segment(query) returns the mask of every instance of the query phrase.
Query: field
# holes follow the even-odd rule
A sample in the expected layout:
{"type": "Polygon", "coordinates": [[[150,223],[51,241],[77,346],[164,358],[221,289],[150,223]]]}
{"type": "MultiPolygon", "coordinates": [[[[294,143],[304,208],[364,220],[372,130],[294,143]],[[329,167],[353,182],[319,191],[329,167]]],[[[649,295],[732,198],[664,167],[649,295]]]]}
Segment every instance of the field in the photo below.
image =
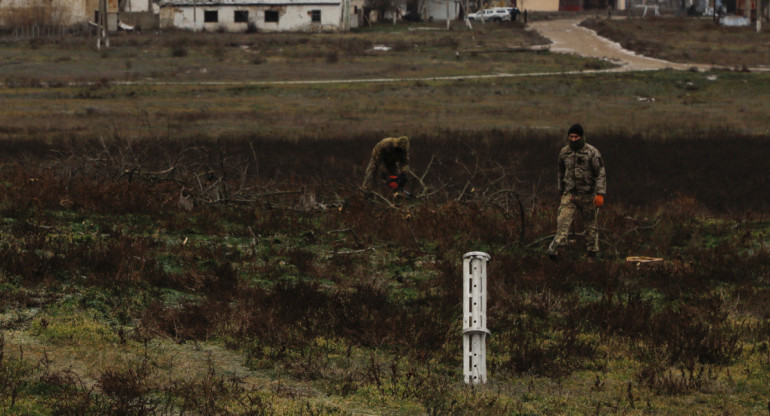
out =
{"type": "MultiPolygon", "coordinates": [[[[615,415],[770,415],[770,257],[768,99],[770,75],[720,63],[709,72],[595,73],[610,63],[523,49],[546,42],[519,24],[440,30],[440,25],[380,26],[347,35],[175,33],[114,36],[111,49],[96,51],[82,39],[2,44],[0,144],[0,413],[12,415],[615,415]],[[549,261],[544,250],[556,226],[556,157],[568,125],[580,121],[607,163],[608,203],[599,214],[602,255],[588,262],[583,252],[580,222],[562,261],[549,261]],[[470,251],[489,252],[489,384],[471,387],[462,384],[462,255],[470,251]],[[370,149],[381,137],[410,135],[414,176],[408,186],[417,199],[405,201],[359,190],[370,149]],[[655,264],[627,263],[627,255],[664,258],[655,264]]],[[[630,19],[611,23],[619,40],[649,29],[648,40],[663,35],[671,21],[630,19]]],[[[762,51],[767,39],[734,31],[762,51]]],[[[702,25],[693,39],[709,39],[716,27],[702,25]]],[[[746,65],[766,65],[767,53],[745,58],[746,65]]]]}
{"type": "Polygon", "coordinates": [[[675,62],[711,64],[718,67],[742,70],[748,67],[759,67],[770,68],[770,60],[767,56],[770,51],[770,35],[767,30],[756,32],[754,28],[721,26],[715,24],[710,18],[687,18],[683,19],[661,18],[645,19],[614,20],[600,19],[590,19],[583,22],[584,26],[594,29],[598,33],[619,43],[625,48],[644,55],[675,62]]]}

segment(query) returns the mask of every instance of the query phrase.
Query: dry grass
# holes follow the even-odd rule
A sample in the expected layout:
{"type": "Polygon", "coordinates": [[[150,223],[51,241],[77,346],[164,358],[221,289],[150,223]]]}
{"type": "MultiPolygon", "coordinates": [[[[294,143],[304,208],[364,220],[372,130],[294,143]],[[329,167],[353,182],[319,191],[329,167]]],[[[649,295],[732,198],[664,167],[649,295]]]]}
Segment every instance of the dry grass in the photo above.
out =
{"type": "Polygon", "coordinates": [[[0,78],[12,81],[22,72],[30,79],[50,83],[106,80],[111,81],[186,81],[239,82],[252,81],[367,78],[459,75],[490,71],[501,72],[548,71],[559,67],[558,58],[531,63],[518,54],[504,51],[548,42],[516,23],[496,25],[480,25],[472,31],[458,23],[450,32],[437,25],[423,27],[430,30],[411,30],[413,26],[386,27],[387,31],[312,34],[304,33],[237,34],[173,32],[163,33],[117,34],[111,38],[111,48],[96,52],[91,38],[72,37],[31,43],[9,43],[1,46],[11,64],[0,67],[0,78]],[[479,54],[471,58],[465,51],[497,51],[479,54]],[[374,46],[389,47],[389,51],[377,50],[374,46]],[[463,59],[457,59],[457,51],[463,55],[463,59]]]}
{"type": "Polygon", "coordinates": [[[347,414],[360,410],[378,414],[505,414],[511,409],[538,414],[614,413],[619,409],[667,414],[709,412],[714,401],[732,414],[750,414],[767,392],[768,276],[766,196],[740,197],[768,184],[760,171],[770,149],[765,140],[724,132],[712,138],[690,132],[655,140],[606,131],[590,141],[602,149],[613,179],[612,197],[601,216],[603,255],[594,263],[585,263],[579,241],[565,251],[563,262],[551,263],[544,254],[547,237],[553,232],[555,208],[553,156],[561,144],[542,133],[522,132],[516,140],[500,134],[453,134],[446,138],[414,137],[413,167],[419,172],[432,164],[424,184],[441,192],[396,208],[356,191],[367,154],[377,137],[292,141],[251,136],[219,140],[40,140],[4,141],[0,214],[2,220],[0,316],[0,408],[7,413],[168,415],[187,412],[205,414],[347,414]],[[489,365],[493,380],[489,388],[467,389],[460,384],[460,257],[470,249],[490,252],[489,365]],[[665,263],[648,268],[622,262],[631,253],[665,257],[665,263]],[[717,179],[710,175],[726,158],[732,165],[717,179]],[[190,207],[178,202],[183,190],[193,202],[190,207]]]}
{"type": "MultiPolygon", "coordinates": [[[[321,137],[365,134],[386,135],[401,132],[440,135],[442,131],[482,131],[527,128],[557,131],[574,120],[611,130],[640,132],[688,130],[695,126],[750,132],[765,132],[767,75],[716,71],[710,74],[674,72],[564,76],[514,77],[520,74],[596,68],[605,65],[571,56],[546,53],[500,52],[507,48],[544,42],[518,24],[476,25],[473,32],[461,25],[448,32],[439,23],[425,30],[408,30],[414,26],[378,26],[365,31],[343,34],[262,34],[242,35],[211,33],[124,34],[113,38],[114,48],[98,53],[81,38],[36,44],[34,50],[23,44],[0,45],[9,62],[0,69],[6,87],[0,90],[5,109],[0,116],[0,132],[10,138],[32,136],[54,138],[68,137],[183,138],[200,135],[223,137],[254,132],[278,138],[321,137]],[[406,76],[414,81],[272,85],[261,82],[345,79],[392,79],[406,76]],[[451,75],[468,77],[460,80],[431,81],[420,78],[451,75]],[[471,75],[512,74],[504,78],[472,79],[471,75]],[[374,44],[393,47],[389,52],[374,51],[374,44]]],[[[596,23],[609,25],[624,37],[640,36],[681,49],[693,42],[704,39],[695,50],[711,47],[713,56],[717,54],[710,39],[727,32],[733,37],[743,33],[705,24],[700,20],[630,19],[596,23]],[[676,38],[666,35],[676,30],[676,38]]],[[[728,57],[743,44],[731,37],[717,55],[728,57]]],[[[747,55],[747,63],[766,59],[762,40],[750,47],[759,53],[747,55]]],[[[760,39],[743,32],[746,41],[760,39]]]]}
{"type": "Polygon", "coordinates": [[[124,86],[104,85],[51,88],[22,87],[0,90],[5,109],[0,116],[0,134],[7,138],[41,137],[56,138],[77,137],[84,138],[103,137],[179,139],[207,136],[217,138],[250,134],[280,138],[328,138],[374,134],[442,135],[444,131],[509,131],[529,128],[557,132],[574,120],[580,120],[591,130],[602,129],[650,134],[714,128],[750,133],[766,131],[766,91],[770,78],[767,74],[662,72],[658,73],[602,74],[579,77],[563,76],[444,81],[419,81],[347,84],[264,86],[254,85],[144,85],[124,86]]]}
{"type": "MultiPolygon", "coordinates": [[[[14,78],[18,85],[0,89],[0,220],[0,414],[207,414],[332,415],[358,413],[402,415],[447,414],[714,414],[754,414],[767,406],[769,357],[768,259],[767,184],[766,75],[727,71],[704,73],[666,71],[657,73],[305,85],[122,85],[87,75],[92,85],[49,86],[39,78],[14,78]],[[595,263],[584,262],[578,234],[560,263],[549,262],[543,252],[555,223],[555,156],[563,141],[563,128],[580,120],[606,160],[612,188],[600,219],[603,253],[595,263]],[[460,257],[470,249],[490,252],[490,386],[470,390],[460,384],[460,257]],[[371,145],[393,131],[413,137],[412,166],[435,195],[395,206],[357,190],[371,145]],[[664,257],[665,263],[650,268],[622,262],[626,254],[664,257]]],[[[298,61],[338,66],[348,58],[339,48],[335,64],[327,52],[312,54],[312,36],[270,38],[254,68],[281,62],[288,73],[298,61]]],[[[155,63],[162,74],[178,59],[225,60],[239,47],[211,46],[229,37],[190,39],[173,33],[155,63]]],[[[528,53],[517,55],[477,55],[486,67],[512,64],[554,68],[588,64],[577,58],[528,53]]],[[[118,47],[98,59],[143,73],[138,60],[124,61],[150,44],[118,47]]],[[[440,37],[408,34],[431,44],[460,47],[440,37]]],[[[338,42],[355,51],[360,41],[341,36],[338,42]]],[[[412,67],[394,58],[388,64],[405,73],[412,67]]],[[[33,61],[36,54],[5,45],[11,51],[33,61]]],[[[189,80],[208,80],[209,72],[186,73],[189,80]]],[[[425,190],[414,180],[409,185],[415,193],[425,190]]]]}
{"type": "Polygon", "coordinates": [[[728,27],[715,24],[711,18],[636,18],[608,20],[604,19],[588,19],[582,25],[595,30],[601,35],[620,43],[623,47],[641,54],[675,62],[711,64],[717,66],[739,70],[745,67],[770,66],[770,32],[764,30],[758,33],[754,26],[744,27],[728,27]]]}

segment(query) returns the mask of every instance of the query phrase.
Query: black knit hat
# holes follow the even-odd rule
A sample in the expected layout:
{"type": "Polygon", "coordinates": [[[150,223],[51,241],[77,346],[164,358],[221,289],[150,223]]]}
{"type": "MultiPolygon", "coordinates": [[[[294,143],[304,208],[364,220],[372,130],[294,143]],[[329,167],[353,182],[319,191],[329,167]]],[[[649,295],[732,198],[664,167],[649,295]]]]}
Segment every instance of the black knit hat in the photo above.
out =
{"type": "Polygon", "coordinates": [[[583,137],[584,133],[583,127],[579,124],[574,124],[569,128],[568,132],[568,136],[570,134],[576,134],[580,136],[581,137],[583,137]]]}

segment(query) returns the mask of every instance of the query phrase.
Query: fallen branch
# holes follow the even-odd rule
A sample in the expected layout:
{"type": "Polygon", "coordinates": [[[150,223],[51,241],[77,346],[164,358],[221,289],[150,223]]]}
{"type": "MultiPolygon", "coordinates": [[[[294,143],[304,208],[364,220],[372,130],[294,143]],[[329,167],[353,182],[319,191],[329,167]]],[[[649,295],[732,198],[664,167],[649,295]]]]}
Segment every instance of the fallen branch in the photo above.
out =
{"type": "Polygon", "coordinates": [[[323,252],[328,253],[334,255],[345,255],[358,254],[369,251],[373,252],[376,250],[372,247],[369,247],[359,250],[343,251],[342,252],[338,251],[322,250],[323,252]]]}
{"type": "Polygon", "coordinates": [[[359,188],[360,191],[364,193],[364,195],[368,195],[377,197],[391,208],[401,211],[403,211],[403,209],[398,207],[387,198],[377,192],[373,191],[368,191],[361,188],[359,188]]]}

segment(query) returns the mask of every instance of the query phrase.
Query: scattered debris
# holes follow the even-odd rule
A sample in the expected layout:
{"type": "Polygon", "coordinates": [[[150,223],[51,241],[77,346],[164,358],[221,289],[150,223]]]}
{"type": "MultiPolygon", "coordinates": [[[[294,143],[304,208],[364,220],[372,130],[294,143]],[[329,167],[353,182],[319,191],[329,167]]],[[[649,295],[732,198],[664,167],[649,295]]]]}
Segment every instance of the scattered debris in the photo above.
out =
{"type": "Polygon", "coordinates": [[[742,26],[749,26],[750,22],[749,18],[740,16],[724,16],[719,19],[719,23],[724,26],[729,26],[733,27],[742,26]]]}
{"type": "Polygon", "coordinates": [[[128,31],[133,31],[135,30],[135,26],[126,24],[121,21],[118,21],[118,26],[119,30],[128,31]]]}

